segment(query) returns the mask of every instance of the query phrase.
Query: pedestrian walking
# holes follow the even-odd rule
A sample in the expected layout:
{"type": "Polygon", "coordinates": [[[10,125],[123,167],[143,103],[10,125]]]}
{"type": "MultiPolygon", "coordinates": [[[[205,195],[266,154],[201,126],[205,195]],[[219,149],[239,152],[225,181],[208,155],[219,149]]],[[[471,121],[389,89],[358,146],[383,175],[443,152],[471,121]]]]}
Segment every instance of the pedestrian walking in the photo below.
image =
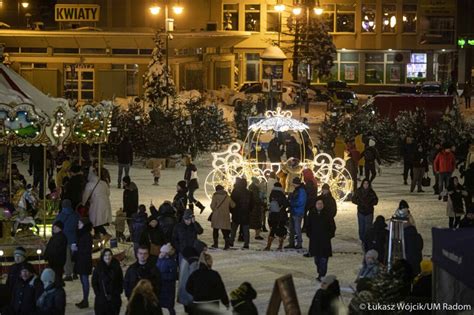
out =
{"type": "Polygon", "coordinates": [[[67,199],[64,199],[61,204],[62,211],[57,215],[55,220],[63,223],[64,227],[63,231],[67,239],[68,244],[67,248],[66,257],[66,262],[64,268],[64,281],[73,281],[73,270],[74,266],[72,258],[72,251],[71,246],[77,242],[77,230],[78,224],[80,217],[78,213],[74,210],[73,210],[71,201],[67,199]]]}
{"type": "Polygon", "coordinates": [[[443,198],[443,201],[447,201],[447,195],[445,195],[449,182],[449,181],[456,166],[456,160],[454,155],[451,151],[451,147],[445,143],[443,150],[437,154],[433,164],[435,172],[439,174],[439,185],[438,192],[439,190],[439,195],[438,199],[440,200],[443,198]],[[445,194],[444,199],[440,194],[445,194]]]}
{"type": "Polygon", "coordinates": [[[54,270],[47,268],[43,270],[40,279],[44,287],[42,294],[38,298],[36,302],[36,306],[37,310],[36,315],[64,315],[66,306],[66,294],[64,288],[56,283],[55,274],[54,270]]]}
{"type": "Polygon", "coordinates": [[[297,249],[301,249],[303,244],[302,233],[302,222],[304,215],[307,198],[305,187],[300,178],[298,177],[293,179],[292,183],[294,187],[294,190],[290,197],[290,228],[289,245],[284,248],[290,249],[293,248],[297,249]]]}
{"type": "Polygon", "coordinates": [[[423,176],[429,171],[427,157],[422,145],[420,144],[417,149],[413,156],[412,166],[413,170],[413,177],[411,183],[410,192],[414,192],[415,186],[417,186],[417,192],[424,192],[422,189],[422,182],[423,176]]]}
{"type": "Polygon", "coordinates": [[[377,162],[380,168],[381,162],[381,160],[380,160],[378,151],[375,146],[376,144],[375,140],[371,139],[368,142],[368,147],[363,151],[361,155],[364,159],[365,163],[364,167],[365,173],[366,178],[369,179],[370,183],[372,183],[376,176],[376,164],[377,162]]]}
{"type": "Polygon", "coordinates": [[[138,282],[131,295],[127,308],[126,315],[163,315],[159,302],[159,300],[154,290],[153,283],[147,279],[143,279],[138,282]]]}
{"type": "Polygon", "coordinates": [[[186,170],[185,169],[184,179],[186,182],[188,190],[188,196],[189,206],[192,211],[195,204],[200,210],[200,213],[204,212],[205,206],[200,203],[194,196],[195,191],[199,188],[197,172],[197,168],[195,164],[192,163],[191,157],[187,156],[185,160],[186,170]]]}
{"type": "Polygon", "coordinates": [[[107,248],[102,250],[99,261],[94,269],[92,276],[92,286],[95,295],[94,304],[94,311],[96,315],[119,315],[122,302],[121,298],[121,294],[123,290],[123,273],[120,264],[117,259],[114,258],[111,250],[107,248]]]}
{"type": "Polygon", "coordinates": [[[172,204],[176,212],[176,215],[178,222],[181,222],[185,211],[187,209],[188,201],[188,190],[186,185],[186,181],[182,180],[177,183],[176,192],[175,196],[174,196],[172,204]]]}
{"type": "Polygon", "coordinates": [[[183,259],[182,252],[185,247],[192,246],[197,239],[199,234],[200,236],[203,232],[201,225],[196,221],[193,212],[189,209],[184,212],[183,218],[183,222],[177,224],[174,229],[171,244],[177,251],[179,255],[179,260],[181,263],[182,257],[183,259]]]}
{"type": "Polygon", "coordinates": [[[74,305],[80,309],[89,308],[89,301],[88,303],[90,287],[89,277],[92,272],[92,250],[93,242],[91,234],[92,225],[89,219],[86,217],[79,220],[77,227],[78,227],[77,234],[77,242],[72,245],[74,266],[74,273],[79,276],[82,288],[83,296],[82,300],[74,305]]]}
{"type": "MultiPolygon", "coordinates": [[[[89,199],[90,204],[89,211],[89,218],[93,226],[94,232],[94,237],[98,239],[105,237],[110,236],[104,227],[112,222],[112,214],[110,198],[110,189],[107,181],[103,178],[99,178],[92,167],[89,169],[88,182],[85,187],[82,200],[82,204],[86,204],[89,199]]],[[[101,173],[101,177],[106,175],[101,173]]]]}
{"type": "Polygon", "coordinates": [[[210,207],[212,211],[210,219],[213,232],[213,243],[212,248],[218,248],[219,229],[223,235],[224,243],[224,250],[229,249],[230,245],[230,233],[231,229],[230,214],[231,209],[236,205],[225,190],[223,186],[217,184],[216,191],[213,195],[210,207]]]}
{"type": "Polygon", "coordinates": [[[447,215],[449,218],[449,228],[455,228],[459,227],[462,215],[465,213],[464,209],[463,198],[468,196],[467,192],[461,184],[460,184],[457,176],[455,176],[450,178],[449,184],[447,190],[448,199],[447,206],[447,215]]]}
{"type": "Polygon", "coordinates": [[[413,162],[415,158],[415,153],[417,149],[417,147],[415,143],[413,143],[413,138],[410,136],[405,137],[405,138],[401,148],[401,154],[403,158],[403,164],[404,168],[403,173],[403,183],[404,185],[408,185],[407,179],[409,174],[411,179],[413,182],[413,162]]]}
{"type": "Polygon", "coordinates": [[[466,81],[463,91],[461,96],[463,96],[465,101],[465,108],[470,110],[471,106],[472,86],[469,81],[466,81]]]}
{"type": "Polygon", "coordinates": [[[6,282],[6,285],[10,294],[12,294],[14,288],[16,284],[19,280],[21,271],[26,265],[31,265],[31,268],[28,266],[28,269],[32,270],[33,266],[27,261],[27,256],[25,247],[20,246],[15,248],[14,253],[14,264],[10,266],[8,270],[8,274],[6,282]]]}
{"type": "Polygon", "coordinates": [[[235,202],[235,207],[231,211],[232,216],[231,221],[231,238],[230,247],[234,246],[234,242],[235,240],[238,227],[240,226],[242,231],[243,235],[244,242],[243,249],[249,249],[249,237],[250,211],[253,207],[253,201],[252,194],[247,188],[247,181],[243,178],[236,178],[234,188],[231,194],[231,199],[235,202]]]}
{"type": "Polygon", "coordinates": [[[306,231],[309,241],[309,252],[314,257],[314,261],[317,268],[317,274],[318,272],[317,280],[321,282],[321,279],[326,275],[328,267],[328,259],[332,256],[331,235],[335,235],[330,222],[331,218],[329,213],[325,207],[323,200],[319,199],[316,203],[315,208],[309,211],[308,223],[306,231]]]}
{"type": "Polygon", "coordinates": [[[176,260],[174,247],[169,243],[162,246],[160,250],[160,254],[157,263],[157,268],[160,273],[160,281],[161,279],[160,288],[159,303],[162,308],[166,308],[169,312],[170,315],[175,315],[176,313],[174,308],[175,304],[176,290],[176,282],[178,275],[178,266],[176,260]]]}
{"type": "Polygon", "coordinates": [[[368,252],[369,250],[373,250],[377,251],[378,255],[378,261],[383,264],[386,264],[388,237],[389,237],[389,233],[387,229],[387,225],[383,216],[380,215],[376,217],[374,222],[371,228],[369,228],[365,236],[364,245],[364,252],[368,252]]]}
{"type": "Polygon", "coordinates": [[[44,254],[44,258],[48,263],[49,267],[54,270],[56,277],[56,282],[59,286],[63,284],[63,278],[64,266],[66,262],[66,259],[68,243],[67,238],[63,232],[64,226],[63,221],[57,221],[53,223],[52,230],[52,236],[47,243],[46,248],[44,254]]]}
{"type": "Polygon", "coordinates": [[[125,177],[129,176],[129,170],[133,163],[133,149],[132,145],[126,136],[122,138],[122,139],[117,149],[118,171],[118,187],[120,190],[121,186],[123,172],[125,172],[125,177]]]}
{"type": "Polygon", "coordinates": [[[212,269],[213,260],[211,255],[204,252],[202,252],[199,261],[200,262],[199,269],[192,273],[189,278],[186,285],[186,289],[193,297],[193,307],[192,314],[195,315],[207,314],[208,310],[218,310],[221,302],[227,309],[229,306],[229,300],[226,291],[225,286],[219,273],[212,269]]]}
{"type": "Polygon", "coordinates": [[[139,193],[137,185],[133,182],[129,176],[125,176],[123,179],[124,186],[123,197],[123,209],[126,214],[127,218],[127,223],[129,230],[130,238],[132,233],[132,218],[133,214],[137,213],[139,204],[139,193]]]}
{"type": "Polygon", "coordinates": [[[352,203],[357,204],[357,213],[359,233],[359,238],[363,245],[365,240],[365,236],[367,232],[372,226],[374,215],[374,208],[378,203],[378,198],[374,190],[372,189],[370,180],[364,179],[352,199],[352,203]]]}
{"type": "Polygon", "coordinates": [[[126,297],[130,300],[132,296],[132,292],[139,282],[144,279],[149,280],[153,287],[153,291],[157,297],[159,296],[160,274],[154,263],[150,258],[149,253],[149,249],[144,246],[140,246],[137,250],[136,254],[137,260],[134,264],[130,265],[125,274],[123,285],[124,292],[126,297]]]}
{"type": "Polygon", "coordinates": [[[16,283],[12,293],[12,297],[10,303],[10,314],[15,315],[27,315],[36,314],[37,310],[36,306],[36,302],[40,296],[43,291],[43,286],[39,278],[35,274],[32,265],[28,264],[23,264],[20,273],[20,277],[16,283]]]}
{"type": "Polygon", "coordinates": [[[255,240],[261,240],[265,239],[261,236],[262,224],[262,216],[264,207],[265,199],[263,198],[264,192],[260,188],[260,182],[258,178],[252,176],[251,183],[248,188],[252,195],[252,203],[253,207],[250,210],[250,217],[249,228],[255,230],[255,240]]]}
{"type": "Polygon", "coordinates": [[[148,218],[145,205],[141,204],[137,213],[133,214],[132,217],[131,241],[133,242],[134,250],[135,254],[139,246],[142,234],[146,228],[147,226],[147,222],[148,218]]]}
{"type": "Polygon", "coordinates": [[[278,250],[282,250],[284,241],[287,235],[287,231],[286,226],[288,219],[286,210],[291,205],[285,195],[282,185],[278,182],[276,182],[269,196],[270,203],[269,210],[269,215],[268,222],[270,229],[270,231],[267,242],[267,245],[264,250],[270,250],[273,241],[277,236],[279,239],[279,243],[278,250]]]}

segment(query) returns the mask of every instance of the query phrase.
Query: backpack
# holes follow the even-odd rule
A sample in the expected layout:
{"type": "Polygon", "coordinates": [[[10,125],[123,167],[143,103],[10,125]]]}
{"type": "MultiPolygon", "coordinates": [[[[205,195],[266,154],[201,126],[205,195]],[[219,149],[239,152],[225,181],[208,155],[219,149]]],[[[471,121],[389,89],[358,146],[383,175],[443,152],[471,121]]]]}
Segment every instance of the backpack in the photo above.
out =
{"type": "Polygon", "coordinates": [[[269,211],[272,213],[279,213],[280,211],[280,206],[277,200],[272,200],[270,203],[269,207],[269,211]]]}

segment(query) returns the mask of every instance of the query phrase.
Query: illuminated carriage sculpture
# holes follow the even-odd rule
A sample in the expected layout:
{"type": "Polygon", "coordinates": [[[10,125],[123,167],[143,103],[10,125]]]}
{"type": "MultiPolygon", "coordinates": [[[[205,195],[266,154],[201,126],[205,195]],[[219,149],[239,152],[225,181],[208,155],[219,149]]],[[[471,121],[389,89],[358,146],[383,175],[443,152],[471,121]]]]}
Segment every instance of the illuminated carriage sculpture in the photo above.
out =
{"type": "Polygon", "coordinates": [[[227,191],[231,191],[236,178],[243,177],[249,179],[253,177],[266,181],[266,175],[273,171],[277,173],[283,172],[290,173],[294,170],[296,176],[300,176],[303,169],[309,169],[313,171],[315,177],[320,185],[327,183],[335,199],[339,202],[344,201],[352,191],[352,179],[345,167],[345,161],[340,158],[333,158],[327,153],[318,153],[313,159],[307,158],[306,153],[308,149],[313,151],[314,147],[308,132],[309,126],[292,118],[292,112],[278,109],[274,111],[267,111],[263,119],[249,126],[247,136],[243,144],[237,143],[232,143],[225,152],[213,153],[213,169],[206,178],[205,185],[205,193],[210,200],[216,185],[222,185],[227,191]],[[278,133],[286,133],[295,137],[299,142],[301,161],[291,158],[281,162],[273,163],[258,160],[258,154],[251,154],[252,148],[257,148],[262,141],[278,133]],[[286,166],[292,164],[291,168],[286,166]]]}

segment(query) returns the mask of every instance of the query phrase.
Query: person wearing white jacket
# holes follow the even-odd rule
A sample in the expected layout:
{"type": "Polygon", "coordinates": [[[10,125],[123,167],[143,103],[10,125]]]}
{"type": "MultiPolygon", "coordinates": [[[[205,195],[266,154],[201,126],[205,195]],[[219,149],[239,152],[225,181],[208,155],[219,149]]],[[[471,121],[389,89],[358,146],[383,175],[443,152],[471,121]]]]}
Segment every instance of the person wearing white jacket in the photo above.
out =
{"type": "Polygon", "coordinates": [[[109,235],[103,226],[112,222],[112,214],[110,198],[110,188],[108,182],[103,178],[99,180],[99,179],[93,168],[91,166],[88,176],[88,181],[84,190],[82,201],[82,204],[86,204],[89,198],[90,205],[89,210],[89,218],[94,228],[94,234],[96,238],[100,238],[100,233],[105,236],[109,235]]]}

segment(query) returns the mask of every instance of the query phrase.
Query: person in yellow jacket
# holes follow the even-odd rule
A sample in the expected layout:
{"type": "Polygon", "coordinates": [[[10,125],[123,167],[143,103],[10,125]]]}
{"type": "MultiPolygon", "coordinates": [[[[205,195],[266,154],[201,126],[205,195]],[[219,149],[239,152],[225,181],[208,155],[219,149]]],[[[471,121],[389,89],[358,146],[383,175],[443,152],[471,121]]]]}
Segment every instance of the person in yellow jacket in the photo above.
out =
{"type": "Polygon", "coordinates": [[[63,187],[63,184],[64,178],[69,176],[69,171],[71,167],[71,162],[68,160],[64,160],[66,161],[63,161],[61,168],[57,174],[56,175],[55,183],[58,190],[61,191],[63,187]]]}

